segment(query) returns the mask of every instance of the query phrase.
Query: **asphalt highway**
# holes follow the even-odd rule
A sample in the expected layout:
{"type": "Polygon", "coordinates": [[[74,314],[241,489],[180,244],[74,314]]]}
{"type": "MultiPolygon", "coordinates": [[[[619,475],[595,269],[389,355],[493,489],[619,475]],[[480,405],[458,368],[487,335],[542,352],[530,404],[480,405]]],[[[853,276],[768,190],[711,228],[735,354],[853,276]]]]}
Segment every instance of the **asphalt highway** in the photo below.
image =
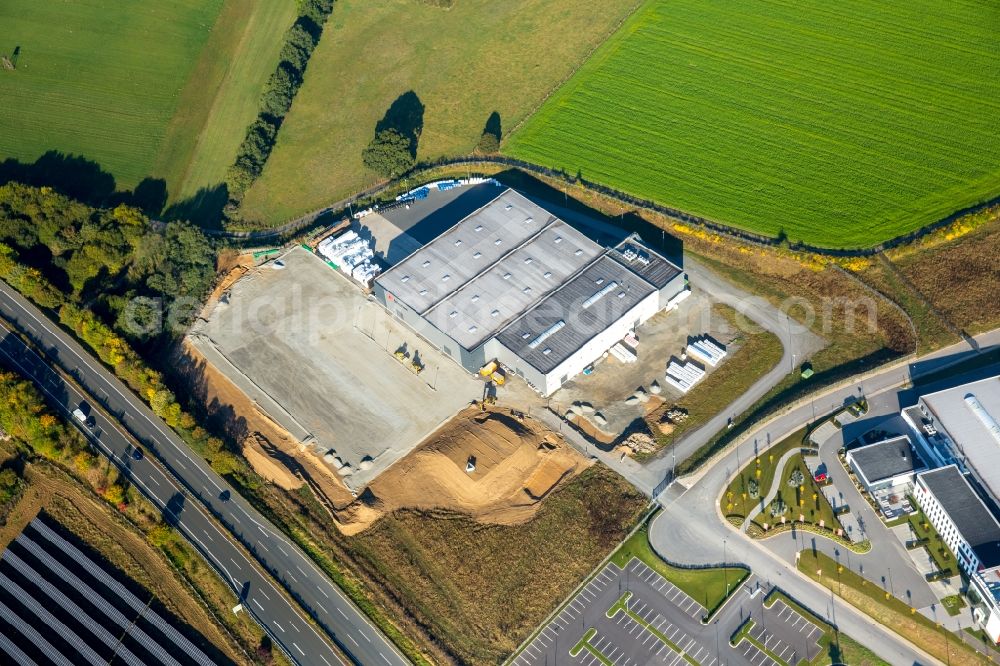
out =
{"type": "MultiPolygon", "coordinates": [[[[410,663],[314,563],[250,505],[97,360],[10,287],[0,281],[0,315],[44,349],[49,360],[69,374],[115,418],[107,420],[98,408],[93,410],[94,426],[87,434],[163,512],[165,516],[222,572],[243,600],[243,605],[292,659],[301,664],[335,664],[343,662],[326,639],[274,585],[277,580],[351,660],[363,665],[402,666],[410,663]],[[131,443],[125,431],[140,442],[148,454],[137,462],[130,457],[131,443]],[[240,543],[273,578],[265,576],[233,539],[240,543]],[[220,522],[230,533],[225,535],[218,526],[220,522]],[[153,453],[160,461],[149,460],[153,453]]],[[[39,385],[51,400],[69,413],[83,401],[94,403],[61,377],[17,337],[0,328],[0,358],[39,385]]]]}

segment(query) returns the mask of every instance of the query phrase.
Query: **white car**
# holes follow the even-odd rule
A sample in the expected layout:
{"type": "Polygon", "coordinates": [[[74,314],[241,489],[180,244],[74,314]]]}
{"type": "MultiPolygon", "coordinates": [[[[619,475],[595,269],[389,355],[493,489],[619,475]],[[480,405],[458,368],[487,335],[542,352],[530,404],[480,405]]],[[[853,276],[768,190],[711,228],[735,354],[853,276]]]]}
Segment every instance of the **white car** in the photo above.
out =
{"type": "Polygon", "coordinates": [[[87,418],[86,414],[79,408],[75,408],[72,413],[75,418],[82,423],[86,424],[87,418]]]}

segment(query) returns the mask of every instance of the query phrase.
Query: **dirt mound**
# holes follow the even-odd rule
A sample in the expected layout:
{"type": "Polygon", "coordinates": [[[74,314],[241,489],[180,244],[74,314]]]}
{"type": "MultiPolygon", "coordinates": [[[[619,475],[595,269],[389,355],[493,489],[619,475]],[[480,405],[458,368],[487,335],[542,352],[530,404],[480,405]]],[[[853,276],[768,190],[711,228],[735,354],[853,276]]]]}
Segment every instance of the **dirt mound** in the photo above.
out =
{"type": "Polygon", "coordinates": [[[234,384],[202,356],[196,348],[185,338],[176,355],[177,368],[187,376],[196,396],[206,407],[212,418],[219,419],[232,437],[242,441],[244,454],[253,468],[262,476],[283,487],[287,487],[277,479],[295,478],[298,483],[296,488],[302,485],[302,477],[328,502],[336,506],[345,506],[354,499],[333,470],[311,449],[304,447],[286,430],[268,416],[234,384]],[[247,438],[253,438],[252,444],[260,445],[247,447],[247,438]]]}
{"type": "Polygon", "coordinates": [[[287,490],[294,490],[299,488],[304,484],[303,480],[295,475],[287,464],[283,464],[277,451],[261,435],[255,434],[244,439],[242,453],[256,472],[266,479],[287,490]]]}
{"type": "Polygon", "coordinates": [[[357,500],[335,514],[338,527],[346,533],[353,534],[365,529],[386,513],[405,508],[421,510],[440,509],[465,513],[482,522],[514,524],[530,519],[537,509],[539,501],[561,483],[582,471],[589,463],[558,436],[533,420],[516,418],[504,411],[483,412],[473,406],[461,412],[428,438],[424,443],[377,478],[357,500]]]}

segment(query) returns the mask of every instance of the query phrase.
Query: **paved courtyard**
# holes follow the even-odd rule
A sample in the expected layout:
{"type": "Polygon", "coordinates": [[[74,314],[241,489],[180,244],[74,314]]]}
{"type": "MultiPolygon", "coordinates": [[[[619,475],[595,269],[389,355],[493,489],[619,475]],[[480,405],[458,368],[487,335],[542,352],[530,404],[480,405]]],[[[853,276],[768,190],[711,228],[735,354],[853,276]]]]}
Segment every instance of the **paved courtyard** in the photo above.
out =
{"type": "Polygon", "coordinates": [[[767,607],[763,602],[768,593],[752,575],[706,625],[702,620],[706,614],[705,607],[639,560],[633,557],[624,570],[610,562],[548,623],[512,662],[510,666],[539,666],[569,664],[588,666],[632,666],[650,664],[670,666],[788,666],[803,658],[814,659],[821,650],[819,641],[825,631],[778,598],[767,607]],[[749,626],[749,639],[744,637],[733,647],[729,639],[744,625],[749,626]]]}
{"type": "Polygon", "coordinates": [[[349,488],[360,489],[390,464],[410,451],[419,441],[481,393],[481,384],[410,331],[390,318],[352,282],[306,250],[296,247],[283,256],[284,270],[275,270],[268,263],[239,280],[204,322],[200,322],[191,332],[191,341],[205,357],[260,406],[262,410],[302,442],[339,459],[345,466],[339,470],[349,488]],[[393,355],[400,348],[423,363],[419,375],[393,355]]]}

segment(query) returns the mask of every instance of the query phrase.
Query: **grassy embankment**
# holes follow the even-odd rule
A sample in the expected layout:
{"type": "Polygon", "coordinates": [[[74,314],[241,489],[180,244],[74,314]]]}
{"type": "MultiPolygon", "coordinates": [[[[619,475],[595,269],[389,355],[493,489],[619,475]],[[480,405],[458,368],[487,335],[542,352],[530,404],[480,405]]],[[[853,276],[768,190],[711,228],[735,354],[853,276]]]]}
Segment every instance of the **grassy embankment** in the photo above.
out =
{"type": "MultiPolygon", "coordinates": [[[[426,636],[436,659],[473,664],[497,663],[507,657],[629,530],[646,506],[646,500],[622,479],[605,467],[594,466],[547,498],[536,516],[525,524],[508,526],[481,524],[457,513],[401,511],[382,518],[371,528],[352,538],[339,538],[356,571],[370,582],[369,588],[386,594],[413,629],[426,636]]],[[[334,535],[320,535],[324,541],[334,535]]]]}
{"type": "Polygon", "coordinates": [[[283,126],[264,172],[242,203],[243,218],[275,225],[366,188],[380,179],[364,169],[360,154],[374,135],[375,127],[395,101],[410,90],[415,93],[422,108],[407,108],[419,129],[418,160],[470,153],[478,142],[491,113],[498,112],[504,133],[522,120],[602,42],[635,4],[637,0],[607,0],[596,10],[592,3],[576,0],[554,3],[543,0],[509,0],[500,4],[486,0],[461,0],[444,9],[412,0],[338,0],[310,63],[307,77],[283,126]]]}
{"type": "Polygon", "coordinates": [[[904,638],[942,662],[970,664],[989,664],[986,656],[970,647],[946,629],[915,611],[903,601],[893,596],[887,591],[846,568],[838,572],[837,562],[822,553],[815,553],[811,550],[803,550],[800,556],[798,567],[799,571],[828,588],[880,624],[889,627],[904,638]]]}
{"type": "Polygon", "coordinates": [[[990,37],[1000,29],[1000,17],[981,3],[969,0],[946,7],[932,0],[889,6],[874,0],[856,0],[831,10],[826,2],[749,2],[736,11],[726,3],[708,6],[697,0],[647,2],[505,145],[504,152],[599,182],[633,194],[754,231],[830,247],[864,247],[907,232],[1000,194],[1000,137],[984,119],[1000,115],[1000,69],[991,66],[998,56],[990,37]]]}

